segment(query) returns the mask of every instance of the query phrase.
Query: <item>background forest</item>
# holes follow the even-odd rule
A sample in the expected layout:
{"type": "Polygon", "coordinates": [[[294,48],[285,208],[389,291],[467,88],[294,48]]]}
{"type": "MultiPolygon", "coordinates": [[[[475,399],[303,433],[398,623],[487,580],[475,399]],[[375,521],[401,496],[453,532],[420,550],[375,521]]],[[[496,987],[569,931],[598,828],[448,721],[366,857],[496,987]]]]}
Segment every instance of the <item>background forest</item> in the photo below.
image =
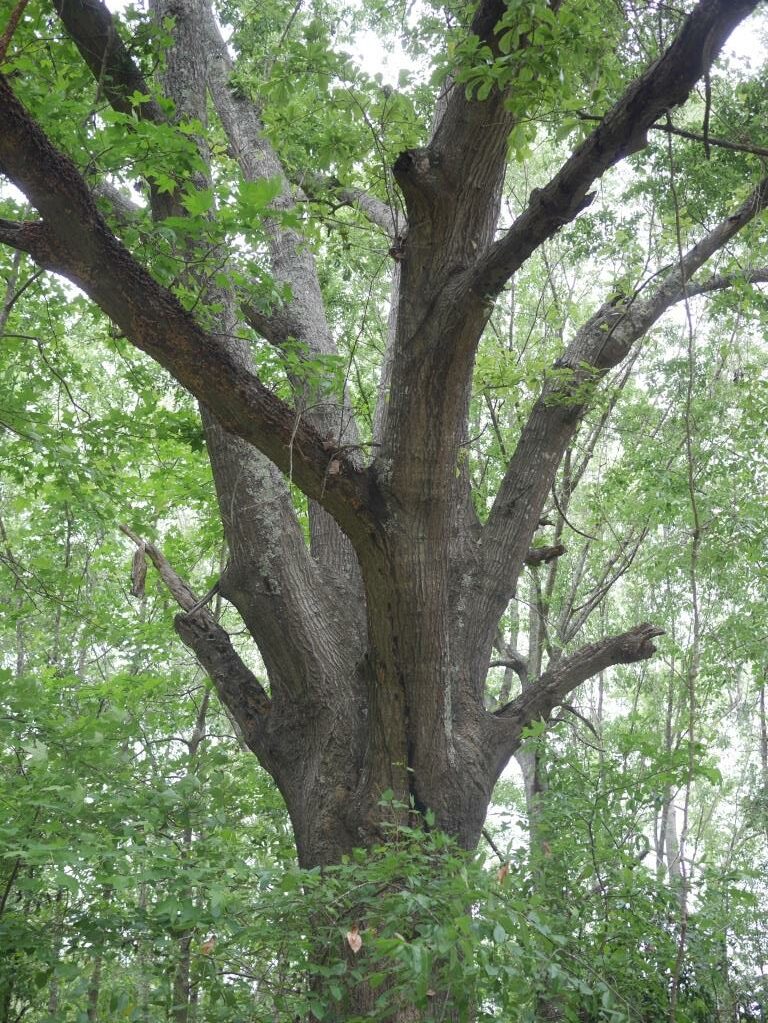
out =
{"type": "MultiPolygon", "coordinates": [[[[732,285],[690,290],[609,376],[563,459],[535,540],[546,556],[531,558],[501,626],[489,675],[488,709],[498,708],[563,652],[647,620],[665,630],[653,659],[599,673],[526,733],[525,742],[499,782],[477,855],[461,851],[437,829],[401,823],[394,793],[390,841],[323,870],[299,870],[284,802],[202,669],[174,634],[175,599],[130,539],[149,538],[199,595],[211,591],[228,557],[199,419],[192,396],[128,342],[78,290],[16,250],[0,250],[0,1023],[257,1023],[333,1019],[360,940],[375,949],[381,1020],[395,991],[405,991],[437,1021],[436,989],[479,1019],[697,1023],[765,1019],[768,1005],[768,718],[766,703],[768,615],[768,303],[759,283],[768,278],[765,222],[757,216],[708,268],[732,285]],[[318,932],[338,953],[314,962],[318,932]]],[[[326,191],[329,176],[399,206],[391,167],[398,154],[425,134],[437,84],[452,60],[454,13],[440,4],[222,3],[219,9],[239,51],[235,86],[259,97],[265,125],[290,176],[314,167],[298,217],[315,256],[337,354],[311,359],[251,337],[259,377],[284,398],[297,373],[309,388],[317,376],[347,388],[365,439],[371,437],[395,252],[350,195],[326,191]],[[361,49],[385,35],[397,40],[397,54],[373,74],[361,49]]],[[[486,515],[547,367],[607,294],[637,294],[710,221],[721,219],[766,172],[768,112],[764,13],[722,58],[675,123],[698,138],[706,117],[711,143],[658,130],[645,150],[602,179],[590,212],[541,245],[504,288],[484,333],[475,364],[469,438],[463,449],[479,517],[486,515]]],[[[86,173],[115,176],[128,160],[135,179],[172,180],[191,153],[180,132],[126,131],[127,116],[111,111],[47,5],[32,0],[21,15],[6,57],[38,119],[86,173]]],[[[589,126],[589,118],[623,78],[622,54],[611,52],[605,12],[632,26],[630,54],[640,63],[668,17],[663,3],[582,4],[556,86],[547,86],[512,133],[502,216],[509,222],[589,126]]],[[[263,260],[266,211],[276,192],[269,180],[230,191],[223,177],[212,185],[242,243],[242,273],[267,305],[284,297],[263,260]]],[[[168,282],[178,271],[171,249],[188,230],[198,245],[211,198],[202,192],[188,201],[190,221],[131,226],[133,248],[151,253],[155,275],[168,282]]],[[[127,7],[120,28],[147,69],[161,66],[168,41],[142,8],[127,7]]],[[[264,670],[232,606],[216,593],[210,608],[257,676],[264,670]]],[[[0,216],[22,221],[32,215],[18,192],[0,189],[0,216]]],[[[215,125],[207,145],[224,164],[228,143],[215,125]]],[[[293,486],[296,509],[308,531],[307,499],[293,486]]],[[[0,5],[0,32],[17,5],[0,5]]],[[[188,280],[173,285],[195,305],[188,280]]]]}

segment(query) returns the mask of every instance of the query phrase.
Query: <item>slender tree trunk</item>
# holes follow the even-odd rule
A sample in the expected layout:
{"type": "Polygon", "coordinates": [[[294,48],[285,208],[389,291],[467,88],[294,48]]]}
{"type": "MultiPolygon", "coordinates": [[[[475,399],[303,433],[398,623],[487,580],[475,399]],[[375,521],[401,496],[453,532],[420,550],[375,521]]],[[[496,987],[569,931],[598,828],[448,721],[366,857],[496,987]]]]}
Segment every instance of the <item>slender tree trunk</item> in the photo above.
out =
{"type": "Polygon", "coordinates": [[[99,1015],[99,1000],[101,988],[101,984],[103,957],[99,952],[94,958],[88,988],[86,1008],[86,1014],[88,1023],[98,1023],[99,1015]]]}
{"type": "MultiPolygon", "coordinates": [[[[139,1011],[139,1018],[142,1023],[150,1023],[149,1005],[150,989],[152,974],[150,959],[150,952],[146,938],[143,934],[139,940],[138,957],[137,1000],[139,1011]]],[[[139,889],[138,907],[142,920],[148,904],[148,888],[146,883],[142,882],[139,889]]]]}
{"type": "MultiPolygon", "coordinates": [[[[760,753],[760,771],[763,803],[764,807],[768,801],[768,716],[766,712],[766,676],[768,676],[768,667],[764,667],[758,693],[759,707],[760,753]]],[[[768,837],[768,807],[765,811],[765,824],[766,834],[768,837]]]]}
{"type": "Polygon", "coordinates": [[[177,945],[177,959],[173,982],[172,997],[172,1010],[171,1017],[174,1023],[189,1023],[190,991],[190,971],[192,934],[188,933],[180,938],[177,945]]]}
{"type": "Polygon", "coordinates": [[[2,988],[0,988],[0,1023],[11,1023],[11,1004],[13,996],[13,976],[9,976],[4,980],[2,988]]]}
{"type": "MultiPolygon", "coordinates": [[[[522,771],[529,831],[529,853],[534,890],[554,914],[562,911],[562,893],[558,888],[560,874],[553,857],[553,851],[546,814],[548,783],[544,758],[544,737],[527,740],[514,755],[522,771]]],[[[543,655],[543,635],[547,613],[538,582],[537,569],[532,568],[529,591],[529,650],[527,668],[530,677],[524,684],[524,689],[532,685],[541,676],[543,655]]],[[[536,997],[535,1014],[537,1020],[547,1023],[563,1020],[565,1010],[562,999],[547,992],[548,983],[542,979],[541,988],[536,997]]]]}

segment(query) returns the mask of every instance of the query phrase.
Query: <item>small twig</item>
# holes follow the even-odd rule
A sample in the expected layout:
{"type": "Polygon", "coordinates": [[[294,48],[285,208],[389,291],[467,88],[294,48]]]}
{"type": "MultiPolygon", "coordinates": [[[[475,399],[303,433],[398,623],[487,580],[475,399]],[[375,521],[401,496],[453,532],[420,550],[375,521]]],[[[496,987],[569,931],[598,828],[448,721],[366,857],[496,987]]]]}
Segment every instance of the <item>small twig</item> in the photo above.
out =
{"type": "MultiPolygon", "coordinates": [[[[4,334],[4,327],[16,302],[20,299],[26,290],[45,272],[42,268],[32,274],[27,279],[15,292],[6,299],[0,312],[0,335],[4,334]]],[[[19,249],[16,254],[17,258],[23,255],[19,249]]]]}
{"type": "Polygon", "coordinates": [[[217,580],[207,593],[188,610],[183,611],[186,616],[191,616],[201,609],[212,600],[214,596],[218,594],[220,590],[220,580],[217,580]]]}
{"type": "Polygon", "coordinates": [[[506,865],[508,861],[503,855],[491,836],[487,828],[482,828],[482,835],[495,854],[498,858],[502,865],[506,865]]]}
{"type": "Polygon", "coordinates": [[[708,63],[704,76],[705,106],[702,130],[705,158],[709,161],[711,154],[709,134],[712,99],[711,79],[709,65],[708,63]]]}
{"type": "Polygon", "coordinates": [[[0,40],[0,63],[2,63],[5,59],[8,48],[23,13],[29,1],[30,0],[19,0],[9,18],[4,31],[0,40]]]}
{"type": "MultiPolygon", "coordinates": [[[[705,143],[707,147],[712,146],[768,158],[768,148],[763,147],[748,143],[738,143],[722,138],[678,128],[670,124],[652,124],[649,129],[681,137],[693,141],[705,143]]],[[[603,121],[601,116],[580,112],[579,116],[582,120],[591,121],[603,121]]]]}
{"type": "Polygon", "coordinates": [[[568,711],[582,722],[594,735],[601,742],[601,738],[599,734],[591,721],[574,707],[572,704],[566,703],[560,703],[562,708],[568,711]]]}
{"type": "Polygon", "coordinates": [[[584,532],[573,525],[569,520],[562,509],[558,500],[554,486],[552,489],[552,497],[557,511],[567,526],[574,532],[591,541],[599,542],[599,538],[585,532],[584,532]]]}
{"type": "Polygon", "coordinates": [[[281,35],[274,49],[274,53],[266,63],[264,71],[264,76],[267,81],[270,77],[277,59],[277,56],[281,51],[296,18],[303,5],[303,0],[297,0],[293,10],[290,15],[281,35]]]}

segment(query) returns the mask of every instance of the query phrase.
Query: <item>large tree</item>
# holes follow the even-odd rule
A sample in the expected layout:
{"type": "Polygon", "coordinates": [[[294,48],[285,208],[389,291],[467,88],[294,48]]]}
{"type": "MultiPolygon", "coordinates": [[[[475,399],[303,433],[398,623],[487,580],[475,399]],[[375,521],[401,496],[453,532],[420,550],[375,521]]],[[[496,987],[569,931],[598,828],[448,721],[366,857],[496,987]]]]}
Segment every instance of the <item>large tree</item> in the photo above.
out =
{"type": "MultiPolygon", "coordinates": [[[[523,565],[557,556],[561,548],[532,545],[560,463],[605,377],[673,304],[733,284],[732,275],[700,276],[704,264],[758,215],[768,200],[768,182],[744,180],[728,215],[699,228],[687,247],[678,223],[676,258],[648,272],[642,287],[615,293],[580,325],[547,372],[488,509],[474,501],[466,455],[475,356],[498,297],[535,252],[590,206],[602,175],[648,145],[649,129],[676,130],[669,115],[704,81],[704,149],[723,142],[710,136],[711,69],[731,31],[758,6],[759,0],[700,0],[678,12],[594,0],[484,1],[452,13],[452,57],[436,93],[431,129],[392,162],[393,187],[367,191],[322,168],[295,166],[297,145],[265,130],[265,113],[249,88],[248,24],[229,6],[218,14],[237,22],[243,52],[233,59],[209,0],[150,0],[152,34],[163,38],[163,60],[151,67],[145,37],[133,41],[100,0],[54,0],[50,11],[20,2],[10,12],[0,46],[7,72],[0,76],[0,173],[23,193],[36,214],[0,222],[0,241],[77,285],[133,344],[150,355],[198,400],[229,556],[218,590],[235,607],[263,658],[268,681],[256,678],[225,631],[154,544],[134,536],[182,606],[175,628],[213,679],[221,699],[286,800],[302,866],[332,865],[350,850],[384,841],[394,813],[424,812],[468,850],[477,844],[495,783],[531,722],[547,717],[579,684],[609,666],[649,658],[661,629],[646,623],[556,658],[500,709],[489,711],[484,684],[523,565]],[[324,203],[352,206],[379,231],[393,268],[389,327],[371,429],[357,423],[351,397],[323,375],[337,351],[303,211],[319,211],[324,203]],[[551,104],[561,125],[590,94],[590,60],[610,58],[605,46],[570,54],[580,20],[593,32],[603,22],[622,63],[602,93],[603,111],[590,111],[577,144],[511,218],[500,216],[511,138],[520,138],[542,90],[551,98],[565,76],[575,83],[569,109],[551,104]],[[145,179],[147,201],[134,203],[114,186],[125,166],[88,151],[82,136],[66,155],[66,103],[60,125],[46,106],[14,33],[55,13],[46,30],[64,55],[75,49],[95,80],[100,112],[125,142],[124,163],[145,179]],[[283,358],[290,399],[257,375],[251,338],[265,338],[283,358]],[[213,200],[228,173],[259,219],[257,238],[213,200]],[[269,288],[242,259],[247,246],[271,271],[269,288]],[[295,487],[308,499],[308,530],[294,495],[295,487]],[[640,32],[648,15],[659,32],[640,32]]],[[[371,992],[350,992],[351,1015],[370,1005],[371,992]]]]}

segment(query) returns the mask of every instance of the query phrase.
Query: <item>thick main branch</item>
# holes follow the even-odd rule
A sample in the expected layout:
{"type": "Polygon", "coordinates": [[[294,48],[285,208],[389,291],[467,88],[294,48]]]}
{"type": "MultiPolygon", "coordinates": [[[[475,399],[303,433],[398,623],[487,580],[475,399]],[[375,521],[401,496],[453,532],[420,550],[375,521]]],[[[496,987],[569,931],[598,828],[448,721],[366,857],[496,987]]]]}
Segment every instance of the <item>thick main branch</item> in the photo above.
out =
{"type": "Polygon", "coordinates": [[[635,80],[589,136],[574,152],[545,187],[532,193],[528,207],[478,264],[472,275],[472,289],[481,295],[496,295],[509,278],[544,241],[573,219],[592,200],[588,190],[604,172],[628,155],[647,146],[647,131],[664,112],[684,102],[697,82],[709,69],[730,34],[742,20],[758,7],[759,0],[702,0],[685,20],[679,33],[666,51],[645,73],[635,80]]]}
{"type": "Polygon", "coordinates": [[[227,430],[254,444],[306,493],[328,509],[354,542],[367,543],[375,531],[374,518],[368,513],[369,479],[344,452],[337,452],[302,416],[271,392],[253,375],[243,371],[223,345],[201,328],[170,291],[155,281],[108,228],[79,172],[68,157],[56,150],[15,96],[4,76],[0,76],[0,171],[19,188],[42,215],[49,245],[45,266],[72,280],[123,330],[132,343],[149,354],[210,409],[227,430]]]}
{"type": "Polygon", "coordinates": [[[473,600],[476,628],[484,622],[498,622],[514,589],[540,515],[564,453],[603,376],[627,356],[633,344],[646,333],[670,307],[698,289],[690,280],[711,256],[731,240],[764,209],[768,201],[768,179],[764,179],[733,214],[723,220],[685,253],[657,286],[619,303],[607,302],[578,331],[561,358],[556,361],[524,427],[482,533],[480,567],[474,581],[482,596],[473,600]]]}

